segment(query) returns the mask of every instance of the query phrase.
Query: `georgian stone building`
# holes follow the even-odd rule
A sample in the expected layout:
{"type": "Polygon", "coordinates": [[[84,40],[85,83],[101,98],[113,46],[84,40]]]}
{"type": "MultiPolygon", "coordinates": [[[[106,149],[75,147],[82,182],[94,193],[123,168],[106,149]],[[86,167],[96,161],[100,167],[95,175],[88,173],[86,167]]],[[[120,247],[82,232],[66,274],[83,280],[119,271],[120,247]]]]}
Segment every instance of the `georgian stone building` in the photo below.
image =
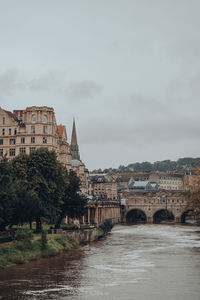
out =
{"type": "Polygon", "coordinates": [[[0,108],[0,157],[6,155],[10,160],[21,153],[29,154],[39,148],[46,148],[49,150],[53,150],[55,151],[60,162],[67,167],[65,168],[71,169],[71,156],[68,142],[67,141],[67,135],[65,126],[61,125],[57,126],[55,116],[54,109],[46,106],[40,107],[35,106],[31,107],[28,107],[24,110],[16,110],[12,112],[0,108]]]}

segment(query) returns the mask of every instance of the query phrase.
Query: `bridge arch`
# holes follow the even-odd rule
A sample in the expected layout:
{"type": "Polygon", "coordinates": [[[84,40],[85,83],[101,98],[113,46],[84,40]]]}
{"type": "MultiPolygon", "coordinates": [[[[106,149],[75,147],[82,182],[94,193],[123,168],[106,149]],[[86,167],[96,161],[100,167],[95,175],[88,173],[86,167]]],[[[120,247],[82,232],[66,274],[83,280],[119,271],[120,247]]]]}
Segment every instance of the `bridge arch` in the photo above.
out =
{"type": "Polygon", "coordinates": [[[187,222],[186,217],[190,216],[190,219],[192,219],[192,217],[195,217],[194,212],[194,210],[193,209],[189,209],[185,211],[184,211],[181,216],[181,223],[186,223],[187,222]]]}
{"type": "Polygon", "coordinates": [[[134,208],[127,212],[126,216],[126,220],[127,224],[144,223],[148,222],[147,221],[147,217],[144,211],[140,209],[134,208]]]}
{"type": "Polygon", "coordinates": [[[175,219],[174,214],[170,211],[166,209],[160,209],[156,211],[153,216],[153,223],[156,224],[161,223],[163,221],[169,221],[169,222],[174,220],[175,219]]]}

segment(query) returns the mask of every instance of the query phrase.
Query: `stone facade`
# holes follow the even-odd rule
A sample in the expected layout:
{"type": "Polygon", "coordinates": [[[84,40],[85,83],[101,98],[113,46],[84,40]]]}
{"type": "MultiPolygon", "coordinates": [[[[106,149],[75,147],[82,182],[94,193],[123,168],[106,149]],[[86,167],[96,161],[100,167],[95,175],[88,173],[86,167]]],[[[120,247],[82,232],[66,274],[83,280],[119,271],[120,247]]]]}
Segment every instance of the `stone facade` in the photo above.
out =
{"type": "Polygon", "coordinates": [[[107,175],[103,174],[90,174],[89,178],[89,182],[88,191],[89,195],[93,196],[99,199],[103,199],[116,200],[118,197],[117,187],[117,183],[112,178],[107,175]]]}
{"type": "Polygon", "coordinates": [[[28,107],[24,110],[16,110],[12,112],[0,109],[0,157],[7,155],[8,159],[12,159],[13,158],[21,153],[29,154],[39,148],[46,148],[51,151],[53,149],[56,153],[59,161],[61,161],[66,168],[71,169],[71,156],[69,146],[67,139],[67,135],[65,126],[61,125],[57,127],[55,116],[54,109],[46,106],[40,107],[34,106],[32,107],[28,107]]]}
{"type": "Polygon", "coordinates": [[[127,214],[132,210],[140,210],[144,212],[147,218],[147,223],[153,223],[153,219],[156,212],[160,210],[167,210],[171,212],[174,216],[176,222],[181,222],[181,217],[188,209],[188,196],[186,192],[182,191],[167,191],[160,190],[156,191],[145,191],[125,192],[121,193],[121,197],[123,200],[125,205],[124,218],[124,222],[127,214]]]}

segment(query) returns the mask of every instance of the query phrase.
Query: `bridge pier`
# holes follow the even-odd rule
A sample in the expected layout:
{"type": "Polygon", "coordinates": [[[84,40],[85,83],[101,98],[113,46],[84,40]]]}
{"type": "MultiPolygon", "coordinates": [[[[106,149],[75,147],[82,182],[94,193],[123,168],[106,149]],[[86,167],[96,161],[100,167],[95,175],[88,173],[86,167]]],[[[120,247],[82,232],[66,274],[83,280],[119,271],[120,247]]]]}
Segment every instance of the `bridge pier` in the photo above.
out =
{"type": "Polygon", "coordinates": [[[154,217],[150,216],[148,217],[147,218],[147,223],[152,224],[153,224],[153,218],[154,217]]]}

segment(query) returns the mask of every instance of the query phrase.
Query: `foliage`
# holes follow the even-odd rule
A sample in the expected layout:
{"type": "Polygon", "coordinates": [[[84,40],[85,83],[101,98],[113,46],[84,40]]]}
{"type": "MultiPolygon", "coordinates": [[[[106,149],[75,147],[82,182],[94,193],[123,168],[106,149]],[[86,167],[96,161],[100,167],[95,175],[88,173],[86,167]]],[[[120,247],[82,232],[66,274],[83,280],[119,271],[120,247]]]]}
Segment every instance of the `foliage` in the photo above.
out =
{"type": "Polygon", "coordinates": [[[42,244],[41,240],[37,240],[33,241],[29,246],[25,241],[20,240],[8,246],[1,247],[0,250],[0,269],[10,266],[14,264],[22,264],[28,261],[36,260],[37,259],[41,257],[48,257],[56,255],[64,251],[66,251],[70,249],[75,245],[75,241],[69,237],[65,236],[60,236],[62,237],[48,238],[47,241],[47,245],[45,249],[42,248],[42,244]]]}
{"type": "Polygon", "coordinates": [[[15,190],[15,186],[12,181],[12,168],[11,163],[6,159],[8,158],[4,158],[0,160],[0,230],[4,230],[6,226],[8,226],[11,222],[11,220],[15,204],[16,196],[15,190]]]}
{"type": "Polygon", "coordinates": [[[31,228],[34,221],[36,224],[36,232],[42,232],[42,222],[55,224],[59,227],[63,218],[67,215],[73,218],[79,218],[83,215],[87,199],[81,195],[79,189],[80,185],[80,181],[74,172],[68,172],[57,159],[55,152],[40,148],[29,155],[23,154],[19,155],[10,162],[6,158],[0,159],[0,230],[4,230],[7,225],[11,226],[19,224],[29,223],[31,228]]]}
{"type": "Polygon", "coordinates": [[[27,241],[31,242],[32,241],[34,236],[31,230],[25,229],[18,229],[14,234],[14,240],[19,241],[27,241]]]}
{"type": "Polygon", "coordinates": [[[85,207],[87,202],[87,198],[84,196],[80,194],[80,180],[77,176],[75,172],[71,171],[69,173],[66,169],[65,178],[65,187],[64,192],[62,198],[62,203],[60,209],[59,217],[57,221],[56,227],[59,228],[62,220],[66,215],[72,218],[79,218],[83,215],[85,211],[85,207]]]}
{"type": "Polygon", "coordinates": [[[126,166],[120,165],[118,169],[114,169],[110,168],[109,169],[105,169],[104,172],[108,172],[127,171],[133,170],[138,171],[164,171],[162,172],[168,171],[172,171],[175,169],[180,170],[184,170],[188,168],[193,168],[197,166],[200,166],[200,158],[193,158],[188,157],[184,158],[181,158],[176,161],[167,160],[161,161],[157,161],[153,163],[147,162],[146,162],[138,163],[140,162],[132,163],[126,166]]]}
{"type": "Polygon", "coordinates": [[[113,227],[112,220],[110,219],[105,220],[102,224],[99,225],[99,229],[103,231],[104,233],[105,234],[109,232],[111,232],[111,231],[113,227]]]}

